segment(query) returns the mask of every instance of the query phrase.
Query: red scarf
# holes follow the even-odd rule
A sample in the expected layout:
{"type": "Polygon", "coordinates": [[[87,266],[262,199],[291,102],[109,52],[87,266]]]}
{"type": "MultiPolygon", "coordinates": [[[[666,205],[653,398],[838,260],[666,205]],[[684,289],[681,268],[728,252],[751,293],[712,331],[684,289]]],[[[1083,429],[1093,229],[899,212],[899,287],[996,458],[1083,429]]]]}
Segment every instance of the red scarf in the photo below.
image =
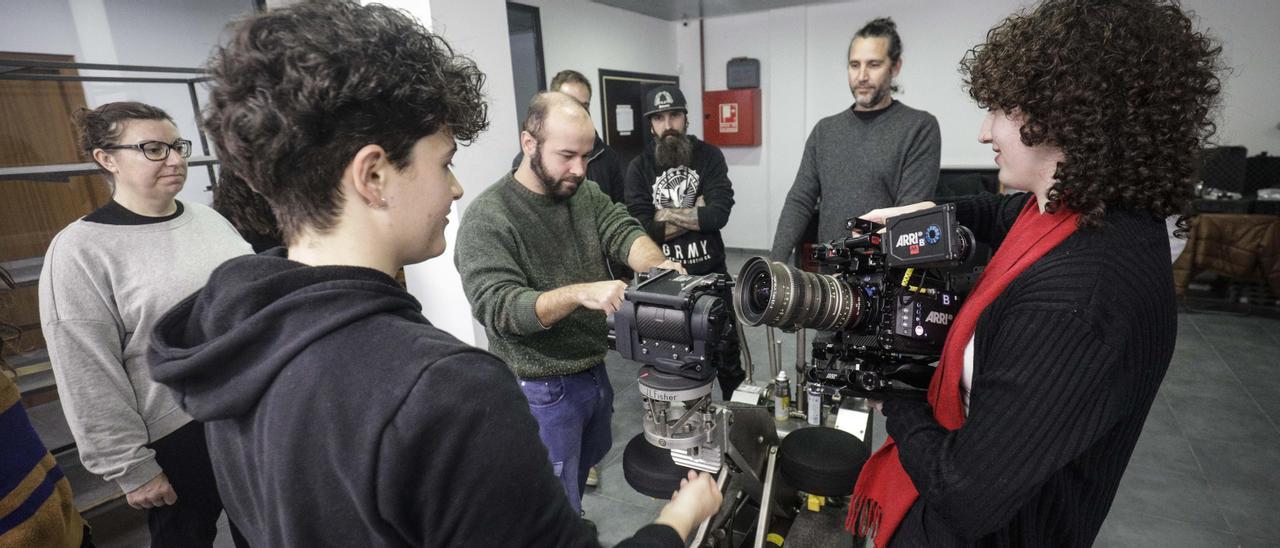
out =
{"type": "MultiPolygon", "coordinates": [[[[960,429],[964,422],[964,410],[961,392],[965,349],[973,335],[980,315],[1019,274],[1071,235],[1077,228],[1078,213],[1068,212],[1040,213],[1036,198],[1032,195],[954,320],[945,342],[941,358],[928,390],[928,398],[935,418],[941,426],[950,430],[960,429]]],[[[845,526],[857,536],[873,536],[876,548],[887,546],[900,522],[920,495],[902,466],[894,440],[890,438],[864,465],[856,485],[845,526]]]]}

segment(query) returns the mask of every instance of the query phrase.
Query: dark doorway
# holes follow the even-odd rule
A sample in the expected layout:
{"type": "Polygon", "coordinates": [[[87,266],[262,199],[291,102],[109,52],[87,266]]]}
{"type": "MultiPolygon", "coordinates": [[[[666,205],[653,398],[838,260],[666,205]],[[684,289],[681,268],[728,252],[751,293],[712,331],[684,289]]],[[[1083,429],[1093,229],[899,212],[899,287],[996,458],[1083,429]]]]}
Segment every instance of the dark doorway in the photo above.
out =
{"type": "Polygon", "coordinates": [[[600,91],[602,114],[603,140],[620,154],[625,167],[634,158],[639,155],[650,142],[651,138],[647,125],[642,117],[641,103],[646,92],[653,87],[665,84],[680,84],[677,76],[639,73],[600,69],[600,91]]]}
{"type": "Polygon", "coordinates": [[[521,123],[529,101],[534,95],[546,88],[546,80],[541,33],[539,8],[522,4],[507,2],[507,13],[513,75],[516,102],[517,128],[521,123]]]}

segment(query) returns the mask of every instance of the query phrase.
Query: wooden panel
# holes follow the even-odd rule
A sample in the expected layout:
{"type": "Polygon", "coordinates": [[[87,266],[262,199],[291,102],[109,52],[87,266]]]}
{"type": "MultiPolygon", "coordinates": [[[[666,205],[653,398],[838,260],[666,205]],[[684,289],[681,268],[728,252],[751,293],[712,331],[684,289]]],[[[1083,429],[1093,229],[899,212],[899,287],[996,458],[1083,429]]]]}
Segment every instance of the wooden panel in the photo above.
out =
{"type": "MultiPolygon", "coordinates": [[[[0,167],[63,163],[81,161],[78,151],[77,136],[72,117],[74,111],[86,105],[81,83],[75,82],[0,80],[0,141],[0,167]]],[[[67,183],[16,181],[0,181],[0,261],[11,260],[43,255],[52,237],[66,225],[105,203],[111,195],[104,179],[96,176],[69,177],[67,183]]],[[[75,61],[71,56],[0,53],[0,61],[19,59],[63,61],[75,61]]],[[[48,73],[75,74],[75,71],[50,69],[48,73]]]]}
{"type": "MultiPolygon", "coordinates": [[[[0,84],[0,167],[81,162],[72,113],[86,105],[82,85],[78,82],[2,80],[0,84]]],[[[110,199],[110,191],[102,176],[70,176],[65,182],[0,180],[0,262],[43,256],[53,236],[68,224],[99,207],[110,199]]],[[[37,287],[33,284],[25,284],[12,291],[0,290],[0,335],[5,338],[4,353],[6,357],[46,347],[40,328],[37,287]]],[[[0,53],[0,64],[7,60],[75,61],[71,56],[0,53]]],[[[76,71],[48,69],[49,74],[75,74],[76,71]]],[[[45,398],[56,397],[51,391],[45,398]]]]}

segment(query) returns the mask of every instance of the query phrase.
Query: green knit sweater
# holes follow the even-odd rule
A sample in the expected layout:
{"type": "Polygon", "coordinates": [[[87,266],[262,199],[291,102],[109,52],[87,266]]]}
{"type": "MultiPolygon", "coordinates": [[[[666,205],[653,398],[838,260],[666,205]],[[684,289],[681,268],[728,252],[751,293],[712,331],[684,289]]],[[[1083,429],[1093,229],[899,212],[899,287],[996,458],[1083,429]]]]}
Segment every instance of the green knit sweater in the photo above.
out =
{"type": "Polygon", "coordinates": [[[633,242],[645,233],[621,204],[615,204],[593,181],[584,181],[572,198],[559,202],[524,188],[510,173],[479,195],[465,210],[455,246],[455,261],[475,317],[486,328],[490,351],[504,359],[519,378],[529,378],[578,373],[603,362],[607,347],[606,315],[599,311],[580,308],[549,328],[540,324],[534,304],[541,293],[568,285],[612,279],[605,264],[605,255],[624,265],[633,242]]]}

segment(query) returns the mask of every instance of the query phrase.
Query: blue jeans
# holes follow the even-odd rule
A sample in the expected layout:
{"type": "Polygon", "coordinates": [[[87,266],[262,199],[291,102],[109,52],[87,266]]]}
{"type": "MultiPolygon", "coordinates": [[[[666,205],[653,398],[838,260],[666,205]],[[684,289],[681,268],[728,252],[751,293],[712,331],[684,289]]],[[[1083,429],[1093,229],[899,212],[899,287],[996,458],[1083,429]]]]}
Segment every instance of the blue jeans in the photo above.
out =
{"type": "Polygon", "coordinates": [[[581,500],[589,468],[599,463],[609,451],[612,443],[611,425],[613,392],[604,364],[602,363],[586,371],[569,375],[520,379],[520,386],[528,401],[531,413],[539,425],[540,438],[548,450],[555,474],[559,478],[573,508],[581,513],[581,500]]]}

